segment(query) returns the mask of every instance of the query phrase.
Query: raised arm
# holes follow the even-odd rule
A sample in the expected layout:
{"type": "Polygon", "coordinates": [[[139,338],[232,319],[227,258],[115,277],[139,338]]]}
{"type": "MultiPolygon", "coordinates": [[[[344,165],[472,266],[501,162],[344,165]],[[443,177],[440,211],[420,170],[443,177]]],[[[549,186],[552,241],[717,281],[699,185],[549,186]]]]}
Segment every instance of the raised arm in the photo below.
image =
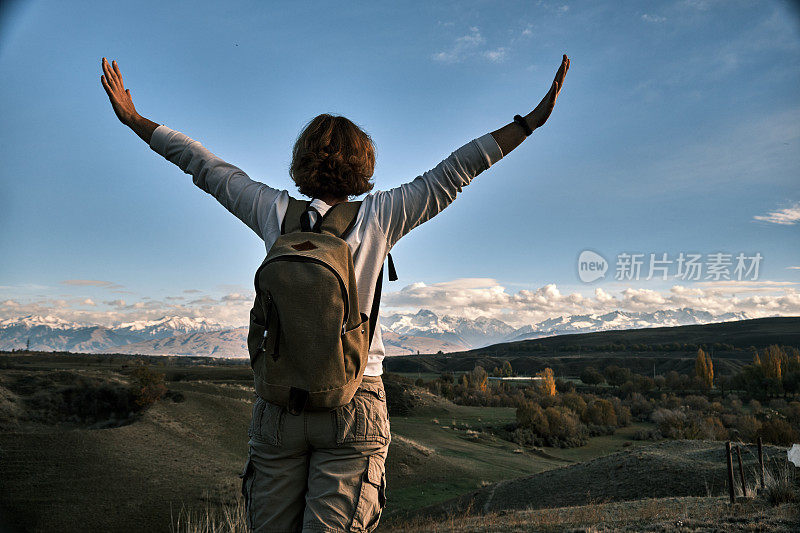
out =
{"type": "MultiPolygon", "coordinates": [[[[387,191],[379,191],[372,195],[372,207],[383,229],[390,247],[411,230],[439,213],[453,201],[464,186],[468,185],[472,179],[517,147],[526,137],[523,127],[513,121],[499,129],[473,140],[459,148],[435,167],[407,183],[387,191]]],[[[569,59],[564,55],[553,82],[548,92],[534,110],[524,117],[531,129],[535,130],[545,124],[553,109],[569,65],[569,59]]]]}
{"type": "MultiPolygon", "coordinates": [[[[550,89],[534,110],[523,117],[530,128],[534,131],[545,124],[555,106],[556,100],[563,86],[563,82],[570,65],[570,59],[564,54],[550,89]]],[[[491,133],[501,150],[504,156],[506,155],[524,141],[526,137],[525,133],[520,125],[513,121],[501,128],[491,133]]]]}
{"type": "Polygon", "coordinates": [[[125,89],[121,73],[115,60],[109,65],[106,58],[102,58],[101,65],[104,73],[101,77],[101,82],[111,102],[113,110],[121,122],[132,129],[143,141],[149,144],[154,131],[159,125],[139,115],[135,108],[129,90],[125,89]]]}
{"type": "Polygon", "coordinates": [[[199,187],[216,198],[222,205],[246,224],[263,239],[263,228],[271,207],[282,192],[249,178],[241,169],[224,161],[209,151],[198,142],[181,133],[155,123],[139,115],[133,104],[130,91],[125,89],[120,71],[115,60],[110,66],[104,57],[101,64],[104,72],[101,80],[115,112],[120,121],[131,129],[155,151],[193,177],[193,182],[199,187]]]}

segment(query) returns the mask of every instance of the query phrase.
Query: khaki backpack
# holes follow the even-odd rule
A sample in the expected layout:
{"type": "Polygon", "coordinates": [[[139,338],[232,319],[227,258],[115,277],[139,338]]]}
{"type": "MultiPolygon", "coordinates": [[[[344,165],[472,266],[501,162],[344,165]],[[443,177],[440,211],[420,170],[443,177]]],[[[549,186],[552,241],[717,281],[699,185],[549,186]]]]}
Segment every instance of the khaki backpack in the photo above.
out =
{"type": "MultiPolygon", "coordinates": [[[[343,202],[333,206],[311,226],[308,214],[310,202],[290,198],[279,236],[255,273],[255,300],[250,315],[248,346],[257,394],[269,402],[284,406],[293,414],[299,414],[303,409],[316,410],[332,409],[347,404],[352,398],[362,379],[377,318],[383,269],[379,278],[370,317],[360,312],[354,267],[350,248],[345,239],[354,226],[361,202],[343,202]]],[[[390,264],[390,277],[394,277],[394,266],[390,264]]]]}

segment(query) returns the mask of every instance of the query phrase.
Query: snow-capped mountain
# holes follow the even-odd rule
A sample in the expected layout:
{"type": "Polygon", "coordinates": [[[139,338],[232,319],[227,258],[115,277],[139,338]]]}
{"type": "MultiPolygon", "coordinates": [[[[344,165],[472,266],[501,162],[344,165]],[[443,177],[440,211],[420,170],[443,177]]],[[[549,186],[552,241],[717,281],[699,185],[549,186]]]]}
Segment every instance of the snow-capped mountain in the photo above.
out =
{"type": "Polygon", "coordinates": [[[661,310],[650,313],[617,311],[604,314],[570,315],[545,320],[533,325],[525,331],[519,331],[512,337],[506,340],[524,340],[571,333],[585,333],[599,331],[678,326],[742,320],[749,318],[746,314],[741,312],[716,315],[703,311],[686,308],[671,310],[661,310]]]}
{"type": "Polygon", "coordinates": [[[179,334],[168,337],[142,341],[110,349],[98,350],[105,353],[109,352],[129,354],[166,355],[196,355],[218,357],[247,357],[247,327],[216,331],[179,334]]]}
{"type": "Polygon", "coordinates": [[[78,324],[68,322],[56,317],[49,315],[45,316],[35,315],[26,316],[14,319],[0,320],[0,329],[5,328],[17,327],[22,328],[48,327],[52,329],[68,329],[80,327],[78,324]]]}
{"type": "Polygon", "coordinates": [[[160,319],[148,321],[136,321],[128,323],[123,323],[113,329],[117,332],[131,334],[140,337],[150,339],[160,339],[169,337],[180,334],[215,331],[225,329],[219,324],[204,318],[176,317],[164,317],[160,319]]]}
{"type": "MultiPolygon", "coordinates": [[[[420,353],[453,352],[504,342],[539,338],[563,334],[641,328],[677,326],[748,319],[744,313],[729,313],[714,315],[705,311],[684,308],[646,313],[615,311],[610,313],[563,316],[516,328],[498,319],[482,317],[474,319],[445,315],[441,316],[424,308],[415,313],[397,313],[380,318],[387,355],[403,355],[420,353]]],[[[227,357],[247,357],[246,341],[247,327],[225,328],[207,319],[183,317],[164,317],[158,320],[126,323],[114,327],[84,326],[69,323],[54,317],[29,316],[0,322],[0,350],[23,349],[28,341],[32,350],[48,351],[52,350],[77,352],[200,355],[227,357]]]]}
{"type": "Polygon", "coordinates": [[[32,315],[0,322],[0,350],[9,350],[26,348],[29,344],[31,350],[53,351],[96,352],[147,340],[168,338],[181,334],[212,331],[222,329],[220,325],[207,320],[184,317],[165,317],[159,320],[134,322],[111,327],[93,325],[89,326],[70,323],[56,317],[32,315]]]}
{"type": "Polygon", "coordinates": [[[414,314],[394,314],[387,317],[381,317],[381,325],[383,330],[390,331],[399,335],[433,338],[466,349],[502,342],[519,330],[499,320],[483,317],[472,320],[464,318],[445,315],[440,317],[430,310],[422,309],[414,314]]]}

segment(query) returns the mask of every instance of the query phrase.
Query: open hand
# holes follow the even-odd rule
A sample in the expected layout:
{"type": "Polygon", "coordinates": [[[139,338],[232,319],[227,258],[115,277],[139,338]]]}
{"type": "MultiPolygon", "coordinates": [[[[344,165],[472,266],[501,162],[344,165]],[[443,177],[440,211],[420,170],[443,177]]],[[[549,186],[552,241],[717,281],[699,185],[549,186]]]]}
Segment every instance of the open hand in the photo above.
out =
{"type": "Polygon", "coordinates": [[[546,122],[554,108],[556,100],[563,86],[563,82],[570,65],[570,60],[564,53],[561,65],[558,69],[550,89],[534,110],[526,117],[531,128],[535,129],[542,126],[546,122]]]}
{"type": "Polygon", "coordinates": [[[105,57],[101,59],[102,68],[105,75],[101,75],[101,82],[111,102],[113,109],[117,116],[122,123],[130,126],[134,118],[138,115],[131,98],[130,91],[125,89],[120,71],[115,60],[110,66],[105,57]]]}

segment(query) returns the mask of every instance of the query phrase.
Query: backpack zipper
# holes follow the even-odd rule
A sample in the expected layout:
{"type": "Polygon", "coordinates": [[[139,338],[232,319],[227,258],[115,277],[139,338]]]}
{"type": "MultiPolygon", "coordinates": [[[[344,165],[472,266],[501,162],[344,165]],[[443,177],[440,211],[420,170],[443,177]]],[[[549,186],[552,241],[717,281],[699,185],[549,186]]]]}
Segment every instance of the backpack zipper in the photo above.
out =
{"type": "Polygon", "coordinates": [[[341,335],[344,336],[347,322],[350,312],[349,300],[345,284],[342,278],[336,270],[324,261],[316,258],[305,256],[299,256],[283,255],[275,257],[264,263],[257,269],[255,276],[255,289],[258,294],[258,276],[262,268],[273,262],[280,261],[303,262],[311,262],[319,264],[323,266],[332,272],[338,280],[340,286],[345,307],[344,320],[341,331],[341,335]]]}

